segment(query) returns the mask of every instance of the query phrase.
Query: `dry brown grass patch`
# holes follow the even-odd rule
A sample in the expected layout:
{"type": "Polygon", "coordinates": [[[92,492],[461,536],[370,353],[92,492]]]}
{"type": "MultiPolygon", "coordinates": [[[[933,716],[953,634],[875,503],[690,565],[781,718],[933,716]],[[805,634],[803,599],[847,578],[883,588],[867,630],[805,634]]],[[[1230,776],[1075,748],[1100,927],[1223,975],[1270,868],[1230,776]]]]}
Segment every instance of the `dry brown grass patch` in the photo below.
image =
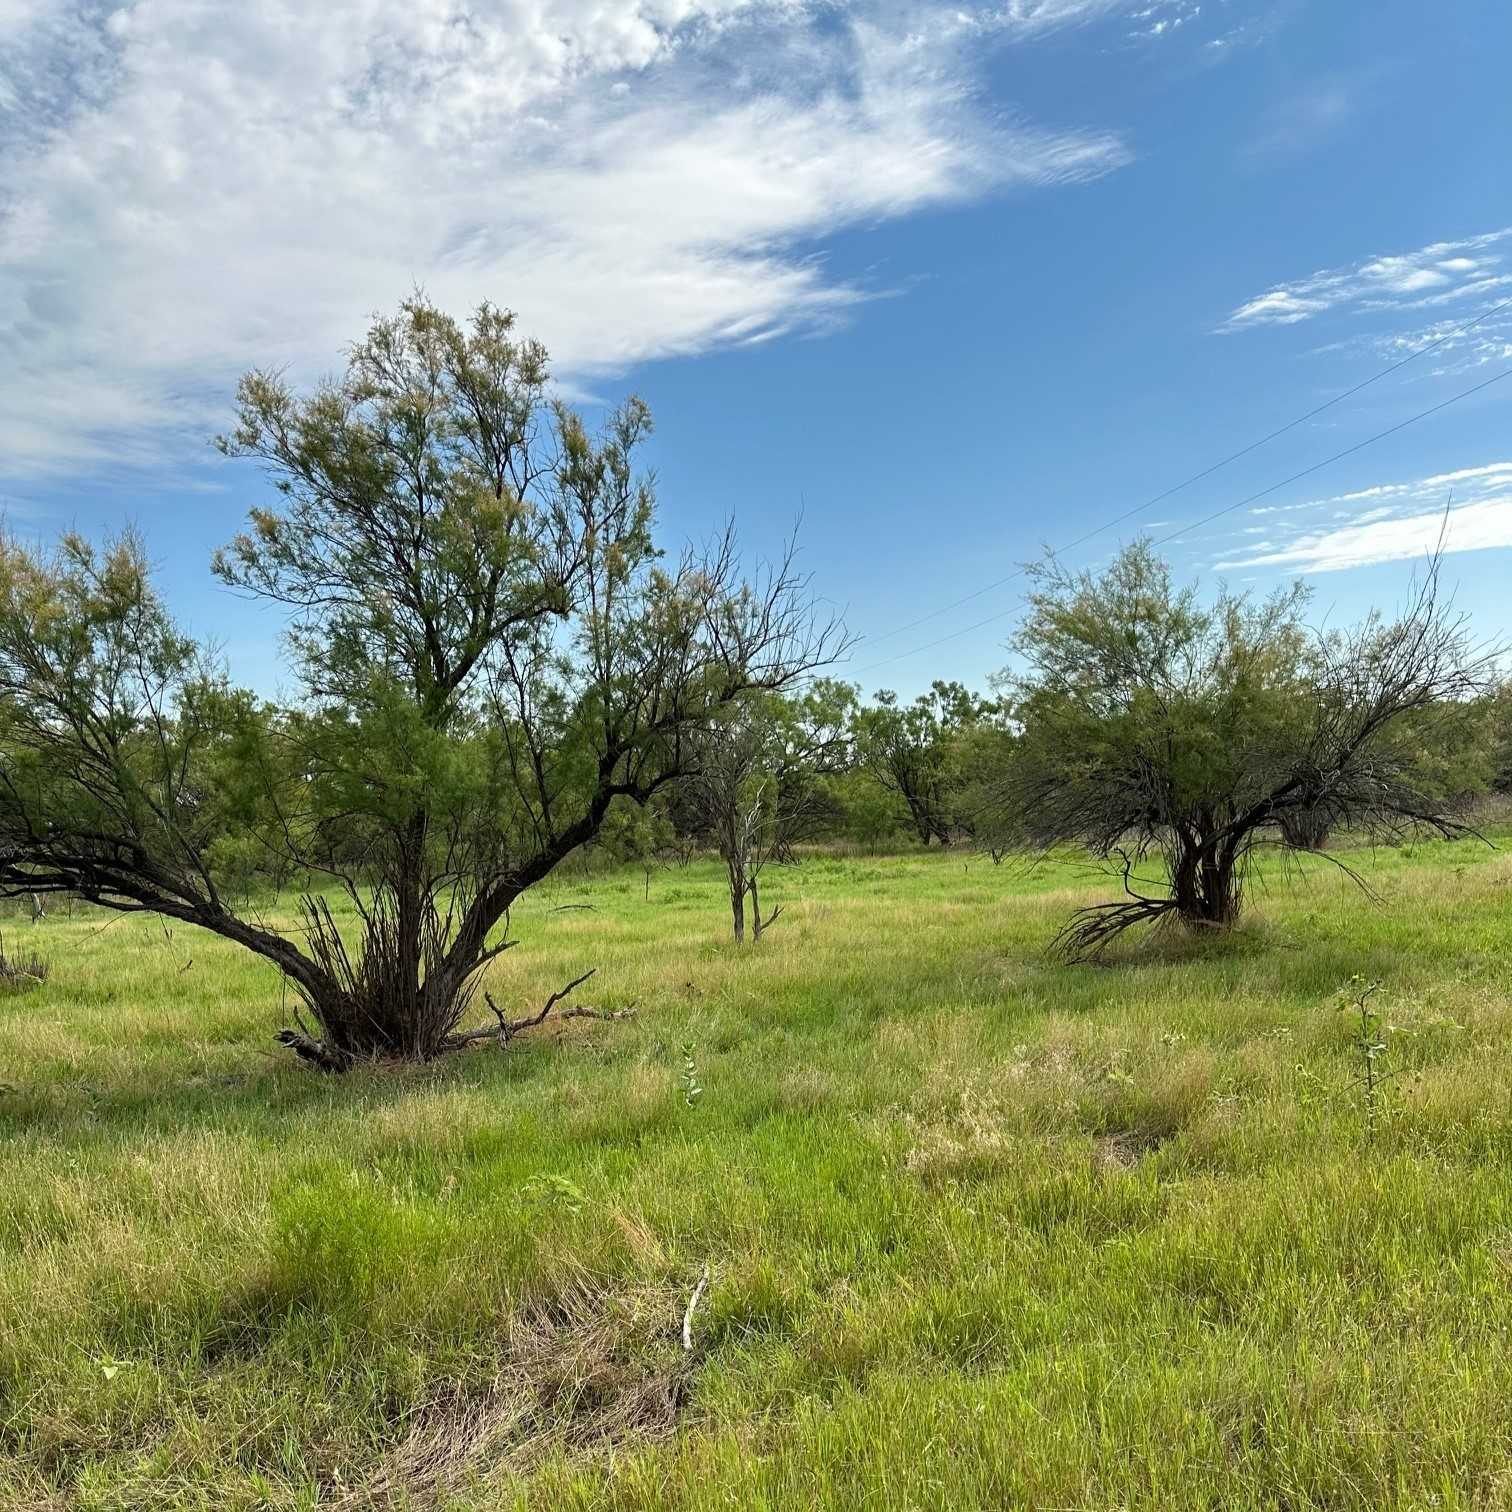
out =
{"type": "Polygon", "coordinates": [[[695,1356],[683,1352],[678,1335],[685,1298],[663,1286],[608,1296],[582,1281],[549,1306],[517,1319],[508,1330],[493,1378],[484,1384],[447,1384],[406,1418],[403,1435],[362,1482],[338,1494],[329,1505],[345,1512],[367,1509],[439,1506],[455,1489],[524,1475],[547,1454],[588,1455],[632,1443],[654,1442],[672,1433],[685,1402],[695,1356]]]}

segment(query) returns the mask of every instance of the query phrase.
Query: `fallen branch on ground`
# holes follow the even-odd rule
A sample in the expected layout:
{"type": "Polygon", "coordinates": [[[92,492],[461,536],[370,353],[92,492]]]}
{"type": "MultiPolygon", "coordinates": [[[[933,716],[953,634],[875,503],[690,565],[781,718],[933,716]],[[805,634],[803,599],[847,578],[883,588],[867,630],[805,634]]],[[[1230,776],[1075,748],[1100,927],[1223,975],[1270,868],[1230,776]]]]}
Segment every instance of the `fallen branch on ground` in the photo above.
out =
{"type": "Polygon", "coordinates": [[[274,1035],[276,1041],[294,1052],[297,1057],[327,1072],[337,1073],[347,1070],[349,1063],[328,1051],[323,1042],[303,1032],[290,1028],[283,1028],[274,1035]]]}
{"type": "MultiPolygon", "coordinates": [[[[514,1020],[508,1019],[489,992],[485,991],[484,998],[496,1021],[496,1027],[484,1027],[452,1034],[444,1043],[444,1048],[451,1051],[475,1043],[493,1040],[504,1046],[518,1034],[541,1025],[557,1005],[596,973],[596,967],[551,994],[539,1012],[514,1020]]],[[[609,1022],[626,1020],[634,1015],[634,1004],[618,1010],[579,1005],[564,1010],[557,1015],[557,1019],[586,1018],[609,1022]]]]}

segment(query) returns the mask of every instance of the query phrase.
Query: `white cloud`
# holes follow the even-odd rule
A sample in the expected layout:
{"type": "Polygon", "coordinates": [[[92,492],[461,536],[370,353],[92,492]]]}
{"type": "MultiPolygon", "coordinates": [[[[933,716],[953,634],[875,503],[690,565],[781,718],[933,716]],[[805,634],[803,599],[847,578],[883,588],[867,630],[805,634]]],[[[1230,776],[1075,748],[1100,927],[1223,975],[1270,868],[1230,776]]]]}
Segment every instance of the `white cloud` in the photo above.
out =
{"type": "Polygon", "coordinates": [[[1217,564],[1220,569],[1282,567],[1301,572],[1331,572],[1391,561],[1426,557],[1440,544],[1450,553],[1512,547],[1512,494],[1451,510],[1446,523],[1443,511],[1352,525],[1303,536],[1284,549],[1217,564]]]}
{"type": "MultiPolygon", "coordinates": [[[[1253,515],[1279,515],[1312,510],[1329,510],[1333,520],[1348,522],[1300,531],[1284,542],[1266,541],[1246,545],[1247,555],[1214,564],[1220,570],[1278,567],[1300,572],[1326,572],[1428,555],[1441,543],[1450,554],[1512,546],[1512,462],[1499,462],[1442,473],[1409,482],[1385,484],[1293,505],[1252,510],[1253,515]]],[[[1274,531],[1279,521],[1258,529],[1274,531]]]]}
{"type": "Polygon", "coordinates": [[[1201,7],[1193,0],[1007,0],[999,9],[989,13],[997,24],[1024,35],[1032,35],[1066,27],[1083,25],[1119,14],[1127,15],[1134,36],[1158,37],[1196,17],[1201,7]]]}
{"type": "MultiPolygon", "coordinates": [[[[1419,370],[1424,378],[1462,373],[1512,359],[1512,306],[1503,309],[1494,304],[1486,317],[1467,330],[1464,315],[1443,319],[1422,327],[1370,337],[1363,344],[1374,354],[1393,362],[1433,346],[1435,355],[1419,370]]],[[[1486,292],[1504,301],[1512,297],[1512,274],[1487,282],[1486,292]]]]}
{"type": "Polygon", "coordinates": [[[808,9],[807,0],[483,0],[466,10],[447,0],[350,0],[342,5],[250,0],[232,7],[182,0],[37,5],[0,3],[0,347],[0,472],[148,458],[215,428],[236,373],[252,363],[287,364],[301,377],[328,368],[371,310],[388,307],[416,281],[453,310],[487,297],[512,307],[578,380],[643,359],[689,353],[834,321],[868,295],[800,248],[837,228],[966,200],[994,189],[1085,181],[1128,161],[1127,147],[1108,132],[1045,128],[989,112],[976,95],[972,61],[985,29],[1019,39],[1128,10],[1127,0],[1016,0],[989,12],[808,9]]]}
{"type": "Polygon", "coordinates": [[[1390,498],[1409,505],[1437,502],[1441,507],[1452,496],[1458,499],[1485,497],[1512,487],[1512,462],[1498,462],[1436,474],[1420,480],[1376,485],[1297,504],[1261,506],[1249,510],[1250,515],[1258,516],[1337,507],[1341,505],[1373,504],[1377,501],[1390,498]]]}
{"type": "Polygon", "coordinates": [[[1347,267],[1324,270],[1295,282],[1280,284],[1238,306],[1218,329],[1231,332],[1260,326],[1295,324],[1328,312],[1399,310],[1435,307],[1487,295],[1512,284],[1512,273],[1503,271],[1512,231],[1510,227],[1457,241],[1435,243],[1412,253],[1372,257],[1347,267]]]}

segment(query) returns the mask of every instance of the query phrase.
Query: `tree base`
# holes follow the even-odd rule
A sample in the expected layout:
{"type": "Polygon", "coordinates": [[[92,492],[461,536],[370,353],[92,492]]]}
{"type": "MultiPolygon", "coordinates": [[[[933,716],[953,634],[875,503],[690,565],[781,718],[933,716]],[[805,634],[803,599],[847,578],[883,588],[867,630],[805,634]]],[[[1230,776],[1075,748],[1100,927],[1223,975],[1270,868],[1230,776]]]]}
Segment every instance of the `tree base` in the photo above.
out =
{"type": "MultiPolygon", "coordinates": [[[[274,1037],[303,1061],[327,1073],[340,1073],[364,1062],[401,1061],[427,1062],[472,1046],[492,1042],[504,1048],[514,1037],[545,1023],[555,1006],[595,973],[596,967],[550,995],[540,1012],[516,1020],[508,1020],[488,992],[483,993],[497,1025],[446,1034],[432,1048],[406,1054],[398,1053],[388,1044],[374,1044],[370,1049],[354,1048],[339,1051],[301,1028],[284,1028],[274,1037]]],[[[606,1022],[624,1021],[636,1015],[634,1003],[616,1011],[579,1004],[555,1014],[556,1019],[588,1018],[606,1022]]]]}

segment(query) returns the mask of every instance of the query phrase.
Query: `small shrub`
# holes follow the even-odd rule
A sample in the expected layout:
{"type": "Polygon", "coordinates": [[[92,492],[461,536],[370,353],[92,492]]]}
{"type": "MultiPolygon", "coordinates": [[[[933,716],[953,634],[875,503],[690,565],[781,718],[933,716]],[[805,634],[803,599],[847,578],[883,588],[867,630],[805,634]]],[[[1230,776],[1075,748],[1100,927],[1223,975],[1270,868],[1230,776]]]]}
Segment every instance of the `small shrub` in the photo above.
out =
{"type": "Polygon", "coordinates": [[[27,954],[8,954],[0,940],[0,985],[15,988],[23,988],[38,985],[47,979],[50,969],[49,964],[34,951],[27,954]]]}

